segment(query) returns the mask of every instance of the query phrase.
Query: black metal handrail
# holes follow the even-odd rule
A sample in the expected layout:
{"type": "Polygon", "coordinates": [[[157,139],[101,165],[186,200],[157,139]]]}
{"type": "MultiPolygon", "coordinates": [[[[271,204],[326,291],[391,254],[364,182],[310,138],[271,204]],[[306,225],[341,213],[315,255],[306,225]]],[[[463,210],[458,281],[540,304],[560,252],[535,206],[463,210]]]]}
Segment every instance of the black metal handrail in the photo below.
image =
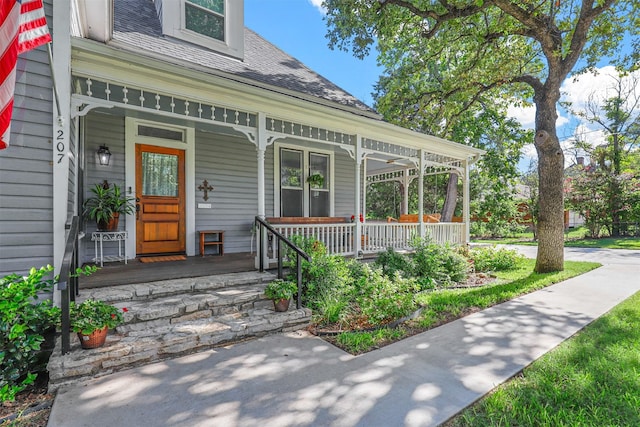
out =
{"type": "Polygon", "coordinates": [[[75,273],[78,265],[77,244],[79,232],[79,216],[73,216],[70,222],[64,227],[69,230],[67,237],[63,259],[58,281],[57,287],[61,292],[61,332],[62,354],[67,354],[70,350],[70,301],[74,300],[78,290],[78,277],[75,273]]]}
{"type": "Polygon", "coordinates": [[[301,301],[302,297],[302,268],[301,257],[307,261],[311,261],[311,257],[300,248],[275,229],[267,221],[256,215],[255,222],[259,236],[259,243],[257,248],[257,252],[259,259],[259,268],[260,272],[264,272],[264,257],[262,252],[264,248],[264,240],[265,234],[262,229],[263,227],[277,239],[278,278],[283,279],[282,259],[283,255],[282,247],[282,243],[284,243],[292,250],[296,253],[296,273],[298,294],[297,297],[296,307],[300,309],[302,305],[301,301]]]}

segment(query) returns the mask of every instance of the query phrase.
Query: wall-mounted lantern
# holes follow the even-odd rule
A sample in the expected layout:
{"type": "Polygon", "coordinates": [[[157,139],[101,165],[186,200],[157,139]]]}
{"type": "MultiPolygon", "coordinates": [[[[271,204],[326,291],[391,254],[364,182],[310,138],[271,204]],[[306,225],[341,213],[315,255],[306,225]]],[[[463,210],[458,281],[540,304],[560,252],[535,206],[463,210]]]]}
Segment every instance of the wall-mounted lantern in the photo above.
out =
{"type": "Polygon", "coordinates": [[[99,160],[100,165],[107,166],[108,166],[110,161],[111,153],[106,145],[102,144],[104,145],[101,145],[97,152],[97,153],[99,160]]]}

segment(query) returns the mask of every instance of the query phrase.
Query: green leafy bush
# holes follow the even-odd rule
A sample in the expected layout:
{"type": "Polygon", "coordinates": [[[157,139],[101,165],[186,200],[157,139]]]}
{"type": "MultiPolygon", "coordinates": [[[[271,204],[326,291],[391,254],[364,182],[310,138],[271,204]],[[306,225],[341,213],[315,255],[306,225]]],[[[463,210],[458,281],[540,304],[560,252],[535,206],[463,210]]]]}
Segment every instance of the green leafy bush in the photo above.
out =
{"type": "Polygon", "coordinates": [[[423,288],[432,286],[433,281],[440,285],[448,285],[464,281],[468,273],[468,262],[466,258],[457,252],[450,245],[441,245],[433,242],[429,239],[425,239],[417,238],[411,243],[415,251],[412,256],[414,267],[413,275],[421,284],[423,288]]]}
{"type": "Polygon", "coordinates": [[[397,252],[390,246],[386,251],[379,254],[378,255],[375,261],[375,265],[381,268],[385,275],[392,278],[398,271],[405,277],[413,275],[415,267],[412,261],[411,257],[405,255],[397,252]]]}
{"type": "Polygon", "coordinates": [[[355,301],[359,310],[371,325],[377,325],[386,323],[402,317],[417,309],[417,305],[414,299],[414,294],[419,290],[415,281],[402,278],[398,272],[391,278],[385,275],[380,268],[365,266],[363,270],[365,274],[356,281],[355,301]]]}
{"type": "Polygon", "coordinates": [[[39,269],[32,268],[27,276],[12,274],[0,279],[0,397],[2,401],[13,400],[17,394],[36,379],[38,367],[38,353],[44,340],[43,336],[46,330],[56,325],[59,321],[59,308],[53,307],[50,300],[39,301],[39,296],[43,293],[51,290],[55,281],[51,279],[44,279],[54,270],[50,265],[39,269]]]}
{"type": "Polygon", "coordinates": [[[504,248],[493,247],[480,247],[472,249],[469,253],[470,258],[473,260],[475,270],[479,272],[494,271],[503,271],[515,269],[518,265],[519,261],[523,260],[524,256],[520,254],[515,250],[504,248]]]}

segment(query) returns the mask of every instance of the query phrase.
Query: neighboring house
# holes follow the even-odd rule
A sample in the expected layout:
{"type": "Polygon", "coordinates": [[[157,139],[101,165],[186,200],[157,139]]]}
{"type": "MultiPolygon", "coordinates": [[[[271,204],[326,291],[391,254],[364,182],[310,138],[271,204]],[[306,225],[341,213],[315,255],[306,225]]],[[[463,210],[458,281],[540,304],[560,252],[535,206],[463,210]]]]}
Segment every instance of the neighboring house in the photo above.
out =
{"type": "MultiPolygon", "coordinates": [[[[585,166],[585,158],[581,156],[578,157],[576,157],[576,163],[566,168],[564,172],[565,178],[565,189],[568,184],[570,188],[570,180],[580,174],[586,167],[588,168],[590,166],[585,166]]],[[[570,210],[565,210],[565,228],[574,228],[579,227],[584,225],[585,221],[584,217],[579,213],[569,209],[570,210]]]]}
{"type": "MultiPolygon", "coordinates": [[[[0,153],[0,274],[27,271],[30,267],[51,264],[59,270],[65,242],[65,225],[71,216],[79,214],[90,187],[105,180],[121,185],[130,196],[138,198],[139,213],[120,220],[122,229],[127,231],[126,252],[129,258],[152,253],[198,254],[197,230],[218,229],[225,230],[225,253],[249,252],[254,245],[252,227],[255,217],[329,217],[343,227],[345,235],[332,251],[349,255],[372,252],[394,244],[404,245],[409,234],[430,234],[440,240],[468,242],[469,200],[469,168],[484,151],[385,123],[374,110],[243,26],[243,0],[222,0],[210,2],[179,0],[57,0],[44,2],[53,36],[54,68],[60,108],[60,120],[56,111],[46,50],[39,49],[20,57],[10,147],[0,153]],[[359,222],[359,214],[366,214],[366,181],[422,179],[425,174],[458,172],[463,182],[463,223],[415,225],[359,222]],[[108,165],[100,165],[96,152],[105,145],[112,154],[108,165]],[[305,180],[315,173],[325,178],[317,189],[305,180]]],[[[94,243],[89,239],[96,225],[86,221],[79,249],[81,263],[94,257],[94,243]]],[[[276,225],[285,232],[286,224],[276,225]]]]}

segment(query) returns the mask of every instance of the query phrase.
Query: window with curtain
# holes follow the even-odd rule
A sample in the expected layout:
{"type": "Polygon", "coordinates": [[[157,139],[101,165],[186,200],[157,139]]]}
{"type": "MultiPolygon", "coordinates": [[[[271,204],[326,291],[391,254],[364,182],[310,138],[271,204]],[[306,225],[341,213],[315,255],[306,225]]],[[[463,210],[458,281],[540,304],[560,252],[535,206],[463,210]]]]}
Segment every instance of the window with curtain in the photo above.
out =
{"type": "Polygon", "coordinates": [[[161,196],[178,197],[178,156],[166,154],[142,152],[142,168],[143,172],[142,181],[142,191],[145,196],[161,196]]]}

